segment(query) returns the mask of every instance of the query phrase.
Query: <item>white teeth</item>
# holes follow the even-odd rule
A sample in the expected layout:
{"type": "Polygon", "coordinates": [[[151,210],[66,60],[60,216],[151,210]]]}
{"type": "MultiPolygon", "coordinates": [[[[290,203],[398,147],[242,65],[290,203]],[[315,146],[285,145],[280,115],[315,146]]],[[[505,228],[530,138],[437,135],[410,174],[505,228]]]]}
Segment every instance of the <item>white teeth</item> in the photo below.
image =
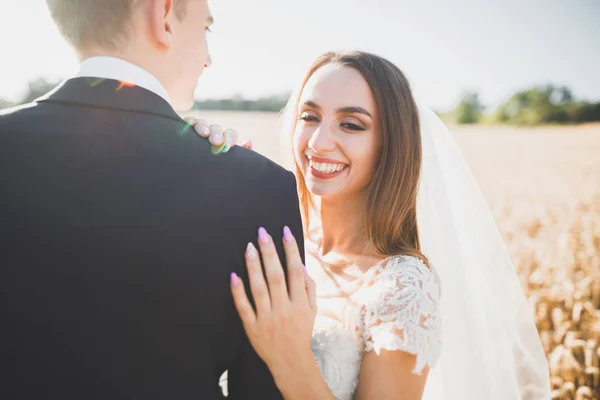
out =
{"type": "Polygon", "coordinates": [[[346,166],[342,164],[318,163],[311,160],[309,160],[309,166],[319,172],[324,173],[330,174],[333,173],[338,172],[345,168],[346,166]]]}

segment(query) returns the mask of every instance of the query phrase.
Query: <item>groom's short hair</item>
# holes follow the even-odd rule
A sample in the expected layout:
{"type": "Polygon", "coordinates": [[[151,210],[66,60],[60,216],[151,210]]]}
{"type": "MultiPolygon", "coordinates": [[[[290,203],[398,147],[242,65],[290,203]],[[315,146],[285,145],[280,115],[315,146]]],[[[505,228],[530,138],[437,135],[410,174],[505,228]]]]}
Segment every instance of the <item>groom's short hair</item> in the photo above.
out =
{"type": "MultiPolygon", "coordinates": [[[[134,11],[138,7],[148,6],[151,0],[46,0],[51,15],[61,33],[70,44],[78,50],[90,46],[98,46],[102,48],[114,49],[128,39],[128,27],[134,11]]],[[[181,19],[185,16],[186,6],[189,0],[174,0],[176,16],[181,19]]]]}

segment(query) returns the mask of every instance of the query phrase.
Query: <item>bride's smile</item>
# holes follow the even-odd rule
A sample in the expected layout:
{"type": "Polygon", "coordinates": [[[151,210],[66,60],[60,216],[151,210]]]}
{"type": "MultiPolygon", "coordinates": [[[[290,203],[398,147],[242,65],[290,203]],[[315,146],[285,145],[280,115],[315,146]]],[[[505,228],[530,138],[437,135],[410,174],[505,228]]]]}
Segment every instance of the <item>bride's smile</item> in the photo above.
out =
{"type": "Polygon", "coordinates": [[[339,175],[340,173],[348,167],[348,164],[324,158],[314,157],[307,156],[312,175],[317,178],[324,179],[329,179],[339,175]]]}

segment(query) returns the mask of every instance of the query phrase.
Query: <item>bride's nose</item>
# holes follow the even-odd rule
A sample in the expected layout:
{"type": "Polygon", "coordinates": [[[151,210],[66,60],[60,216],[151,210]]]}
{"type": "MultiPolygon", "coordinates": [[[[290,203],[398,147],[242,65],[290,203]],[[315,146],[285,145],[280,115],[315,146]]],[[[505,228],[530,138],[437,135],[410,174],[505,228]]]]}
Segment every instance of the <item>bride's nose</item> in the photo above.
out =
{"type": "Polygon", "coordinates": [[[331,125],[332,124],[322,123],[315,129],[307,145],[313,150],[318,153],[326,152],[335,150],[336,146],[335,137],[335,133],[331,125]]]}

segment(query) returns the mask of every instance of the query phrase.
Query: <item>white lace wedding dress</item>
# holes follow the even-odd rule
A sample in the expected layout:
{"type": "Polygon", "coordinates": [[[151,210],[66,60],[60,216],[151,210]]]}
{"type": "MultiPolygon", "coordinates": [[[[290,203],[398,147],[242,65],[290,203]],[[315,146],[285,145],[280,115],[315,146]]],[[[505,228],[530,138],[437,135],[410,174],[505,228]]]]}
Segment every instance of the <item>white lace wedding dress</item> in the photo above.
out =
{"type": "Polygon", "coordinates": [[[348,400],[353,398],[357,387],[361,362],[365,352],[385,350],[402,350],[416,355],[416,364],[412,373],[419,374],[425,366],[433,367],[438,359],[440,352],[441,321],[438,307],[440,295],[440,282],[435,270],[427,268],[419,258],[405,256],[389,257],[369,269],[359,281],[341,289],[348,294],[342,312],[337,312],[335,317],[322,310],[320,304],[313,335],[312,350],[327,383],[337,400],[348,400]]]}
{"type": "MultiPolygon", "coordinates": [[[[440,352],[441,321],[438,307],[440,296],[440,280],[434,269],[429,269],[419,258],[404,256],[386,258],[368,270],[361,279],[338,289],[345,294],[343,304],[332,313],[330,309],[321,305],[331,300],[330,294],[319,295],[321,285],[317,285],[318,303],[319,309],[314,328],[312,342],[312,350],[325,380],[337,400],[353,400],[357,386],[361,362],[365,352],[385,350],[402,350],[416,355],[416,364],[412,372],[419,374],[425,366],[433,367],[438,359],[440,352]]],[[[222,378],[221,382],[226,393],[226,373],[222,378]]],[[[311,260],[307,259],[307,268],[311,260]]]]}

